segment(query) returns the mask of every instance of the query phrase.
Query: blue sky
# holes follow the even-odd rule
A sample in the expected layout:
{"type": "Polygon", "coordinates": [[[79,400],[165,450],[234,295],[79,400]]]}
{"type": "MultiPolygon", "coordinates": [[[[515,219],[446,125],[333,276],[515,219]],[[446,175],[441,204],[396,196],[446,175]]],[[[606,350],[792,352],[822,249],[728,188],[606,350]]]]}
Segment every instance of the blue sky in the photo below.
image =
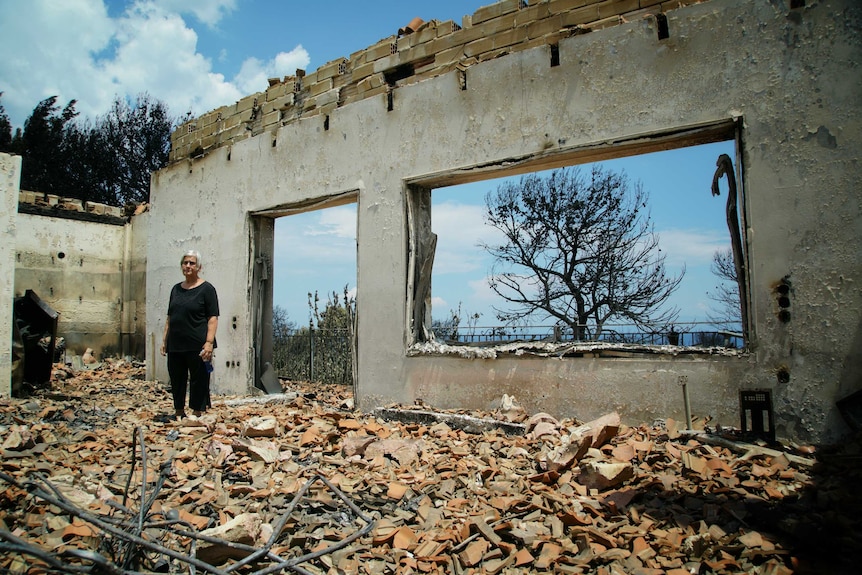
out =
{"type": "Polygon", "coordinates": [[[267,78],[293,74],[298,67],[311,71],[335,58],[344,57],[392,35],[418,15],[425,20],[453,20],[457,21],[491,1],[441,0],[421,2],[398,0],[305,2],[281,0],[0,0],[0,88],[3,104],[14,125],[19,127],[40,100],[58,94],[61,102],[78,99],[77,109],[85,116],[106,113],[115,95],[133,95],[145,91],[165,102],[178,115],[190,110],[196,115],[233,102],[246,95],[267,89],[267,78]]]}
{"type": "MultiPolygon", "coordinates": [[[[640,181],[650,196],[652,220],[666,258],[666,267],[672,275],[686,267],[685,279],[671,300],[680,310],[680,323],[703,322],[712,303],[706,293],[713,290],[717,280],[709,269],[714,252],[730,246],[725,215],[726,181],[722,179],[722,195],[714,198],[710,190],[716,160],[721,153],[734,154],[732,141],[603,162],[605,168],[624,171],[632,181],[640,181]]],[[[439,235],[432,280],[433,317],[443,319],[460,306],[465,314],[481,313],[477,326],[497,325],[493,308],[505,307],[505,303],[489,289],[487,280],[492,261],[478,245],[495,237],[494,230],[483,224],[484,194],[497,187],[501,179],[433,190],[432,195],[432,230],[439,235]]],[[[335,291],[341,293],[346,284],[355,292],[356,278],[355,271],[356,205],[351,205],[282,218],[276,222],[276,240],[277,250],[275,276],[276,285],[275,304],[284,307],[294,321],[302,325],[308,318],[307,293],[317,290],[321,295],[335,291]]]]}
{"type": "MultiPolygon", "coordinates": [[[[144,92],[166,103],[177,117],[190,110],[195,116],[266,88],[268,78],[290,75],[299,67],[310,71],[337,58],[347,56],[393,34],[415,17],[457,21],[491,1],[454,0],[415,2],[400,0],[305,2],[282,0],[0,0],[0,100],[13,124],[19,127],[40,100],[56,94],[61,105],[74,98],[83,119],[105,113],[116,96],[131,96],[144,92]]],[[[729,244],[724,215],[725,197],[713,198],[708,191],[718,154],[733,153],[730,143],[606,162],[606,167],[625,170],[632,180],[641,180],[652,199],[652,216],[671,270],[687,265],[686,281],[674,301],[683,309],[682,320],[704,319],[706,292],[716,284],[708,268],[714,251],[729,244]]],[[[304,323],[308,319],[307,292],[341,292],[345,284],[355,291],[355,205],[279,219],[276,230],[275,304],[284,307],[295,322],[304,323]]],[[[434,317],[443,317],[460,303],[464,311],[483,314],[480,323],[494,323],[486,278],[490,263],[475,244],[489,233],[482,225],[481,210],[485,193],[497,184],[484,182],[456,188],[436,190],[433,196],[432,225],[440,237],[433,279],[434,317]]]]}
{"type": "MultiPolygon", "coordinates": [[[[722,153],[734,155],[732,142],[719,143],[604,162],[603,168],[626,172],[632,182],[640,181],[650,196],[651,219],[660,239],[660,246],[666,257],[666,268],[671,275],[676,275],[685,267],[685,278],[671,302],[680,309],[680,322],[706,321],[706,312],[711,304],[705,292],[713,289],[717,281],[709,269],[715,251],[730,246],[725,217],[725,196],[713,197],[710,190],[717,157],[722,153]]],[[[482,224],[481,219],[485,193],[497,187],[498,182],[484,182],[432,192],[432,228],[438,235],[438,248],[433,279],[434,317],[443,317],[461,302],[463,311],[482,314],[478,325],[496,325],[493,307],[504,308],[506,304],[486,285],[491,261],[481,249],[476,248],[465,256],[465,245],[475,246],[495,237],[495,231],[482,224]],[[433,218],[441,210],[440,218],[433,218]]]]}

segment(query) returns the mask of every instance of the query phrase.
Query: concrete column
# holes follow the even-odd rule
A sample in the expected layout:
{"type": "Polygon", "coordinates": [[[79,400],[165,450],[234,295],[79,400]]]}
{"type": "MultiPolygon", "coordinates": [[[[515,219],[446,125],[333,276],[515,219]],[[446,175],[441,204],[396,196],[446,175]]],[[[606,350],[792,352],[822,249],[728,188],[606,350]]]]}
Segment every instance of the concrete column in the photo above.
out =
{"type": "Polygon", "coordinates": [[[0,348],[0,396],[11,396],[11,352],[14,288],[16,232],[16,222],[21,170],[21,157],[0,153],[0,342],[4,342],[0,348]]]}

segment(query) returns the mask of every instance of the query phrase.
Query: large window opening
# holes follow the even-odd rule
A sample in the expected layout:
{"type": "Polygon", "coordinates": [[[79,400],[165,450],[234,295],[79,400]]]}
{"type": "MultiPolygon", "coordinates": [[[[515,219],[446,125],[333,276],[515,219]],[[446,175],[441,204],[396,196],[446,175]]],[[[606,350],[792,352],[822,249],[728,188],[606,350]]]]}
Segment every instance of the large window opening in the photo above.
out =
{"type": "Polygon", "coordinates": [[[569,162],[538,170],[449,186],[430,186],[430,235],[435,241],[429,294],[424,300],[424,326],[416,342],[465,346],[501,346],[519,342],[631,349],[664,346],[717,350],[740,349],[746,347],[744,220],[734,141],[726,136],[709,142],[586,163],[569,162]],[[633,219],[629,235],[622,235],[617,228],[627,219],[633,219]],[[638,295],[638,287],[653,293],[638,295]],[[731,236],[740,238],[735,248],[731,236]],[[718,158],[725,158],[724,172],[718,158]]]}
{"type": "Polygon", "coordinates": [[[354,385],[355,313],[357,251],[356,240],[356,203],[308,211],[299,211],[275,219],[273,239],[272,332],[272,367],[281,379],[354,385]]]}

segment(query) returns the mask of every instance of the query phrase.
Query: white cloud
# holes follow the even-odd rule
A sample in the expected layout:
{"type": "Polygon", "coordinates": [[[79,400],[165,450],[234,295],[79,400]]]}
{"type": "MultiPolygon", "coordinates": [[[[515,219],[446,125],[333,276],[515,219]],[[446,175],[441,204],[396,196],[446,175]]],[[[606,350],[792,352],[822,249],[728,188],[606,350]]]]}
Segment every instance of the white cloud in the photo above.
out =
{"type": "Polygon", "coordinates": [[[193,14],[200,21],[210,27],[216,27],[219,21],[225,16],[231,13],[237,6],[237,0],[154,0],[153,3],[170,12],[193,14]]]}
{"type": "Polygon", "coordinates": [[[263,62],[255,58],[249,58],[244,61],[235,79],[237,86],[245,93],[249,94],[265,90],[268,85],[268,79],[281,77],[295,74],[296,69],[306,68],[310,61],[309,54],[302,46],[298,46],[289,52],[279,52],[272,61],[263,62]]]}
{"type": "Polygon", "coordinates": [[[678,267],[684,264],[688,267],[700,265],[709,265],[716,250],[728,247],[730,242],[728,234],[715,230],[675,229],[666,229],[657,232],[660,237],[660,247],[666,255],[666,266],[678,267]]]}
{"type": "Polygon", "coordinates": [[[499,236],[500,232],[486,225],[484,221],[484,205],[463,203],[451,200],[447,200],[433,206],[432,217],[432,230],[440,236],[440,240],[450,240],[461,245],[467,244],[474,246],[481,241],[488,242],[499,236]]]}
{"type": "Polygon", "coordinates": [[[305,224],[306,228],[305,235],[312,236],[333,236],[339,238],[345,238],[354,239],[356,236],[357,213],[355,204],[348,206],[340,206],[309,213],[309,223],[305,224]]]}
{"type": "Polygon", "coordinates": [[[343,206],[279,218],[276,223],[274,242],[277,260],[297,274],[317,275],[322,266],[344,268],[348,273],[355,274],[356,254],[356,206],[343,206]]]}
{"type": "Polygon", "coordinates": [[[355,236],[356,206],[344,206],[279,218],[276,222],[274,242],[274,301],[285,308],[292,318],[304,318],[307,314],[306,293],[318,291],[323,301],[334,289],[341,297],[345,283],[350,286],[348,292],[353,297],[357,296],[356,279],[356,257],[355,236]]]}
{"type": "Polygon", "coordinates": [[[470,300],[483,305],[490,304],[495,304],[501,301],[500,297],[496,294],[490,286],[490,277],[487,276],[477,280],[468,281],[468,287],[470,291],[470,300]]]}
{"type": "Polygon", "coordinates": [[[118,20],[117,47],[114,57],[104,65],[105,76],[111,79],[116,92],[128,94],[147,92],[156,98],[165,101],[174,114],[180,114],[190,110],[195,114],[235,101],[242,96],[242,92],[220,75],[212,72],[211,62],[196,51],[197,33],[187,25],[178,14],[165,12],[153,4],[138,4],[118,20]]]}
{"type": "Polygon", "coordinates": [[[27,2],[3,1],[0,5],[0,89],[4,93],[1,102],[15,127],[21,125],[39,101],[55,94],[61,107],[73,99],[77,100],[76,108],[84,118],[107,113],[115,97],[134,97],[143,92],[166,103],[173,114],[179,117],[190,110],[194,116],[235,102],[245,95],[266,89],[268,77],[287,75],[308,64],[309,56],[301,46],[265,61],[249,60],[234,80],[214,71],[212,62],[197,50],[198,34],[181,15],[190,13],[207,26],[215,27],[222,18],[236,8],[236,0],[156,0],[134,2],[121,16],[110,18],[103,0],[31,0],[27,2]]]}
{"type": "Polygon", "coordinates": [[[485,269],[490,261],[487,254],[480,244],[500,242],[501,232],[484,224],[484,206],[465,204],[450,200],[434,205],[432,209],[432,230],[438,235],[437,250],[435,256],[434,275],[470,272],[485,269]]]}
{"type": "Polygon", "coordinates": [[[456,274],[473,272],[482,270],[485,266],[485,261],[475,248],[473,252],[467,250],[459,251],[456,247],[452,249],[446,249],[438,244],[435,255],[433,272],[435,276],[437,275],[456,274]]]}
{"type": "Polygon", "coordinates": [[[105,90],[100,71],[94,64],[92,55],[106,49],[116,30],[116,24],[108,18],[107,11],[100,0],[72,0],[65,2],[52,2],[48,0],[33,0],[29,2],[5,2],[0,5],[0,55],[0,91],[4,92],[2,102],[14,125],[22,125],[25,118],[42,99],[59,94],[61,105],[75,98],[81,100],[78,109],[90,112],[84,101],[97,96],[105,90]]]}

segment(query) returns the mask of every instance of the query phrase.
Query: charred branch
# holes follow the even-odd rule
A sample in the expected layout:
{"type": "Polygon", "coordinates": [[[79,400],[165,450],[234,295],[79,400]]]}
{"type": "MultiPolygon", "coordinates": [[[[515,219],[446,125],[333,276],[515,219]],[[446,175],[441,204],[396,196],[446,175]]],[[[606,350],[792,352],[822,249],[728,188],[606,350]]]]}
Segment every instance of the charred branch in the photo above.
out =
{"type": "Polygon", "coordinates": [[[98,536],[98,549],[68,549],[58,552],[47,550],[4,529],[0,529],[0,552],[31,557],[42,563],[49,574],[103,573],[111,575],[134,575],[144,570],[161,570],[170,560],[194,573],[195,569],[215,575],[228,575],[243,567],[252,566],[256,569],[242,571],[251,575],[264,575],[286,571],[304,574],[311,573],[300,565],[343,548],[369,532],[375,522],[326,478],[318,474],[307,480],[278,518],[266,543],[259,548],[243,543],[209,535],[170,512],[154,511],[153,506],[172,471],[172,461],[164,462],[154,486],[148,491],[146,446],[142,429],[137,428],[133,437],[131,466],[121,503],[112,502],[110,514],[96,514],[81,508],[38,472],[22,482],[0,471],[0,479],[21,490],[23,494],[53,506],[88,525],[98,536]],[[338,542],[295,557],[283,558],[272,549],[284,537],[286,525],[316,483],[321,483],[352,513],[353,519],[365,524],[338,542]],[[230,552],[210,555],[217,558],[241,556],[239,560],[224,568],[200,557],[201,544],[216,546],[230,552]],[[139,459],[141,470],[140,490],[132,489],[131,481],[139,459]]]}

